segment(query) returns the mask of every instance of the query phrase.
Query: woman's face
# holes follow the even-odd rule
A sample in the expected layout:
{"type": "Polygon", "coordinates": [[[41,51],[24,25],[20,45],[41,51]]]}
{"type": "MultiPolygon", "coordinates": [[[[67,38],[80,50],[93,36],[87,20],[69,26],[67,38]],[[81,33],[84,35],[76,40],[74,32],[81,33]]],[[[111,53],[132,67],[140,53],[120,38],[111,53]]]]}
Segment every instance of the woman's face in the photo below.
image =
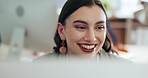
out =
{"type": "Polygon", "coordinates": [[[88,6],[84,6],[80,8],[73,13],[66,19],[66,23],[65,26],[61,26],[63,27],[62,33],[61,31],[62,37],[64,37],[67,43],[67,53],[77,55],[78,55],[95,56],[100,50],[102,47],[104,43],[106,35],[106,16],[104,12],[101,8],[96,5],[89,7],[88,6]]]}

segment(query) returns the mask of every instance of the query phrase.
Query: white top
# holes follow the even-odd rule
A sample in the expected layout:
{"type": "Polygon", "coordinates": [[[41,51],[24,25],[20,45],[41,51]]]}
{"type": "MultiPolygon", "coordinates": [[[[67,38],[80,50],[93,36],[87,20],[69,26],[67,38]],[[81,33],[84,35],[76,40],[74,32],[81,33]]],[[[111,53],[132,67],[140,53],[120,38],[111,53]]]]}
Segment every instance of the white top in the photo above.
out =
{"type": "Polygon", "coordinates": [[[87,58],[89,57],[80,57],[74,56],[76,57],[71,57],[70,55],[66,54],[60,54],[52,53],[48,53],[42,56],[37,58],[38,59],[33,60],[36,62],[41,62],[45,61],[43,62],[47,61],[45,62],[50,61],[55,61],[53,62],[58,61],[70,62],[74,61],[79,62],[83,62],[81,61],[86,62],[88,61],[91,62],[89,61],[94,62],[98,62],[96,63],[101,62],[110,62],[123,63],[121,62],[126,63],[132,63],[130,61],[120,57],[118,55],[110,54],[106,53],[103,49],[103,51],[100,51],[102,52],[95,57],[87,58]]]}

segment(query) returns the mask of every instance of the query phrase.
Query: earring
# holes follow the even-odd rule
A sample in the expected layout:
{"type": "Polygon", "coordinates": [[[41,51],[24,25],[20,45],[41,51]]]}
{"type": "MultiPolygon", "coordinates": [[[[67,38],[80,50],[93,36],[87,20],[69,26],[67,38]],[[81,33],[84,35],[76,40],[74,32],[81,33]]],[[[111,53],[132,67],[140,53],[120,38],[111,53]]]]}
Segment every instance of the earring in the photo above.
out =
{"type": "Polygon", "coordinates": [[[66,52],[66,50],[64,40],[62,40],[61,46],[59,50],[61,54],[65,54],[66,52]]]}

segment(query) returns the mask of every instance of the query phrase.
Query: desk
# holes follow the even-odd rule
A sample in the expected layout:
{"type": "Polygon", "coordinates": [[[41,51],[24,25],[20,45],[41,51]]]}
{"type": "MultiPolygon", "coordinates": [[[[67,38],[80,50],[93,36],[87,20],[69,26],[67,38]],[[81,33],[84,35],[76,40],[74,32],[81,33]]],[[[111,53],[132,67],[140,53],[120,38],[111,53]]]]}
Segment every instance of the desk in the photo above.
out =
{"type": "MultiPolygon", "coordinates": [[[[32,62],[33,59],[39,56],[43,55],[43,52],[40,52],[35,56],[33,51],[32,50],[26,49],[24,48],[21,53],[19,61],[24,62],[32,62]]],[[[6,44],[1,44],[0,49],[0,60],[5,61],[9,60],[8,59],[7,54],[8,56],[8,45],[6,44]]]]}

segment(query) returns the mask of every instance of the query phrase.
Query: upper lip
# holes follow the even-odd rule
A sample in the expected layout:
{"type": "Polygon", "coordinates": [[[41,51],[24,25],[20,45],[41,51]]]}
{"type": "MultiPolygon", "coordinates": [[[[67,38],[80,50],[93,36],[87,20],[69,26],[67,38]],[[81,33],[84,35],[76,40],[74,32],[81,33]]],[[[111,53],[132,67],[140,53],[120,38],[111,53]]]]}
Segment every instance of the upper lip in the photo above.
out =
{"type": "Polygon", "coordinates": [[[78,43],[78,44],[83,51],[89,53],[93,52],[95,47],[97,46],[97,44],[93,44],[85,43],[78,43]]]}
{"type": "MultiPolygon", "coordinates": [[[[83,46],[84,47],[84,46],[89,46],[90,49],[90,45],[91,47],[93,46],[94,49],[97,46],[97,44],[88,44],[88,43],[78,43],[78,45],[83,46]]],[[[85,47],[85,48],[87,48],[85,47]]]]}
{"type": "Polygon", "coordinates": [[[96,45],[98,44],[94,44],[86,43],[77,43],[80,45],[96,45]]]}

